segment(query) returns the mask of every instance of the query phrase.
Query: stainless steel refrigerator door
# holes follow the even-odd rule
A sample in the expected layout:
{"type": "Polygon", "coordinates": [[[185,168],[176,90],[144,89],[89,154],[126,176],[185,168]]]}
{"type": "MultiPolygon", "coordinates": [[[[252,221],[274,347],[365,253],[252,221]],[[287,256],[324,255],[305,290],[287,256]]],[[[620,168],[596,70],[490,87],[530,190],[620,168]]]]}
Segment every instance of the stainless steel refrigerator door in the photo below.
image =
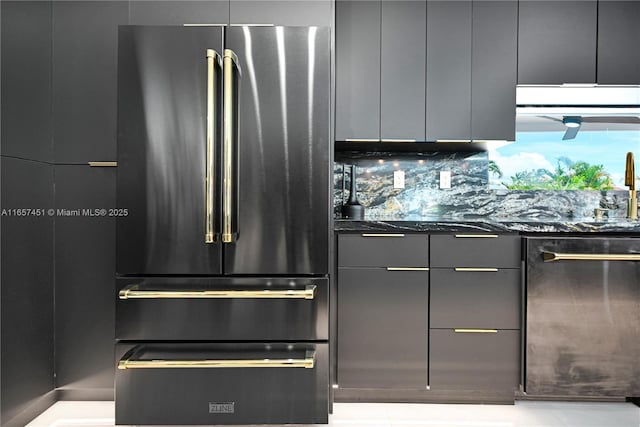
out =
{"type": "Polygon", "coordinates": [[[224,244],[224,258],[225,274],[242,274],[271,275],[328,274],[329,168],[329,115],[330,75],[329,30],[323,27],[231,27],[226,29],[225,48],[233,50],[238,57],[241,74],[239,86],[237,154],[238,199],[237,226],[233,242],[224,244]]]}
{"type": "Polygon", "coordinates": [[[127,214],[117,219],[117,274],[222,274],[219,214],[219,168],[220,150],[221,68],[216,54],[222,55],[223,28],[219,27],[201,28],[122,26],[119,33],[118,84],[118,149],[117,204],[127,214]]]}

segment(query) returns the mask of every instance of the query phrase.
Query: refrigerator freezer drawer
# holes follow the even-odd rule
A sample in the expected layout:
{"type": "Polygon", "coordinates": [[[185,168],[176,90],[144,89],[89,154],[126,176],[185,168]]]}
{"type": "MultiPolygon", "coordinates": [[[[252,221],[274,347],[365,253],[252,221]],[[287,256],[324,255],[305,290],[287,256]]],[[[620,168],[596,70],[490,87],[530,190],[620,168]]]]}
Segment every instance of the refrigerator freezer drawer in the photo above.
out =
{"type": "Polygon", "coordinates": [[[328,280],[324,278],[128,278],[116,280],[116,340],[147,341],[173,340],[178,341],[304,341],[328,339],[328,280]]]}
{"type": "Polygon", "coordinates": [[[324,343],[182,344],[129,344],[116,345],[116,425],[173,424],[190,425],[235,424],[319,424],[328,422],[328,345],[324,343]]]}

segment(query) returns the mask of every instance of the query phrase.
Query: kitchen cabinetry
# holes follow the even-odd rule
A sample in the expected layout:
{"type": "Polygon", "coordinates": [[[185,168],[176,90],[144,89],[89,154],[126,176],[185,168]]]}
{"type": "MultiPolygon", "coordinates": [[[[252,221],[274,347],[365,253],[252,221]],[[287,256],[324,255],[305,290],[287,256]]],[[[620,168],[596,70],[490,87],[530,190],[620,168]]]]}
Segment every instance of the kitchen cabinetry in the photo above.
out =
{"type": "Polygon", "coordinates": [[[190,1],[144,0],[130,0],[130,13],[129,24],[134,25],[173,25],[196,24],[229,24],[229,1],[219,1],[215,0],[211,1],[199,0],[190,1]]]}
{"type": "Polygon", "coordinates": [[[527,240],[527,301],[526,380],[525,391],[530,395],[543,395],[587,397],[611,396],[622,397],[640,395],[640,273],[640,263],[636,256],[640,251],[640,239],[628,238],[531,237],[527,240]]]}
{"type": "Polygon", "coordinates": [[[638,23],[640,19],[640,1],[633,0],[631,1],[600,1],[598,7],[598,35],[597,58],[597,83],[602,84],[640,84],[640,53],[638,49],[640,42],[640,27],[638,23]]]}
{"type": "Polygon", "coordinates": [[[118,24],[128,24],[128,3],[124,1],[102,1],[80,2],[70,1],[68,2],[53,2],[53,110],[54,161],[58,163],[86,163],[93,160],[114,160],[116,156],[117,38],[118,24]]]}
{"type": "Polygon", "coordinates": [[[426,79],[426,139],[430,141],[444,139],[471,140],[471,95],[472,1],[427,1],[427,56],[426,79]]]}
{"type": "Polygon", "coordinates": [[[384,388],[425,389],[427,385],[427,342],[428,276],[428,234],[403,235],[399,234],[340,234],[338,241],[338,332],[337,380],[340,388],[384,388]]]}
{"type": "Polygon", "coordinates": [[[597,1],[593,0],[577,1],[550,1],[524,0],[519,2],[518,57],[518,84],[552,84],[575,83],[596,83],[596,74],[597,1]]]}
{"type": "Polygon", "coordinates": [[[521,291],[520,268],[520,237],[515,235],[471,234],[431,235],[430,272],[431,285],[430,304],[430,329],[429,384],[432,390],[482,390],[507,394],[513,392],[520,384],[520,309],[521,291]]]}
{"type": "Polygon", "coordinates": [[[426,1],[395,1],[383,0],[381,16],[380,86],[381,96],[380,139],[414,139],[420,141],[425,139],[425,90],[426,30],[426,1]]]}
{"type": "Polygon", "coordinates": [[[381,1],[336,1],[336,100],[335,139],[341,141],[353,139],[380,139],[380,67],[381,1]]]}
{"type": "MultiPolygon", "coordinates": [[[[115,230],[116,218],[112,216],[58,216],[55,222],[55,236],[56,356],[56,386],[65,390],[70,398],[85,396],[90,392],[103,393],[100,398],[112,398],[114,376],[113,365],[114,315],[115,308],[112,296],[113,274],[115,267],[115,230]]],[[[115,207],[115,183],[116,167],[93,167],[73,165],[56,165],[55,169],[56,189],[56,209],[107,209],[115,207]]]]}
{"type": "Polygon", "coordinates": [[[324,26],[328,27],[332,25],[332,4],[331,0],[281,0],[277,1],[269,0],[230,0],[230,13],[229,15],[231,24],[270,24],[288,26],[324,26]]]}

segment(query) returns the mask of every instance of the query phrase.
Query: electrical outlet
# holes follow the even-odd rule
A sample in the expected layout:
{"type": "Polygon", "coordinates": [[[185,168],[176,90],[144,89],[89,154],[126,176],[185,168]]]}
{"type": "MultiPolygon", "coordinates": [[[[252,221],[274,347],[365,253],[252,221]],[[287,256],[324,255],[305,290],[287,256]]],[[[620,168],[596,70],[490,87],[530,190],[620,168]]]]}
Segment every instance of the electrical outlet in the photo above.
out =
{"type": "Polygon", "coordinates": [[[398,189],[402,189],[405,188],[405,172],[400,170],[396,170],[395,172],[394,170],[394,188],[398,189]]]}
{"type": "Polygon", "coordinates": [[[451,172],[449,171],[441,171],[440,174],[440,189],[450,189],[451,187],[451,172]]]}

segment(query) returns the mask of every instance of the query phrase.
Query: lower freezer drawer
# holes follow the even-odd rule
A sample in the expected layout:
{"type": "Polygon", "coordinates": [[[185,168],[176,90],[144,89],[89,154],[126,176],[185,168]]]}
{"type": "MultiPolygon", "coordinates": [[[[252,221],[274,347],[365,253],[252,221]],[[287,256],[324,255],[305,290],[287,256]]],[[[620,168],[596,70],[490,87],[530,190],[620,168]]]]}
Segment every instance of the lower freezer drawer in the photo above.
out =
{"type": "Polygon", "coordinates": [[[179,344],[121,343],[116,345],[116,425],[140,425],[285,424],[326,424],[328,420],[328,343],[322,343],[179,344]]]}

